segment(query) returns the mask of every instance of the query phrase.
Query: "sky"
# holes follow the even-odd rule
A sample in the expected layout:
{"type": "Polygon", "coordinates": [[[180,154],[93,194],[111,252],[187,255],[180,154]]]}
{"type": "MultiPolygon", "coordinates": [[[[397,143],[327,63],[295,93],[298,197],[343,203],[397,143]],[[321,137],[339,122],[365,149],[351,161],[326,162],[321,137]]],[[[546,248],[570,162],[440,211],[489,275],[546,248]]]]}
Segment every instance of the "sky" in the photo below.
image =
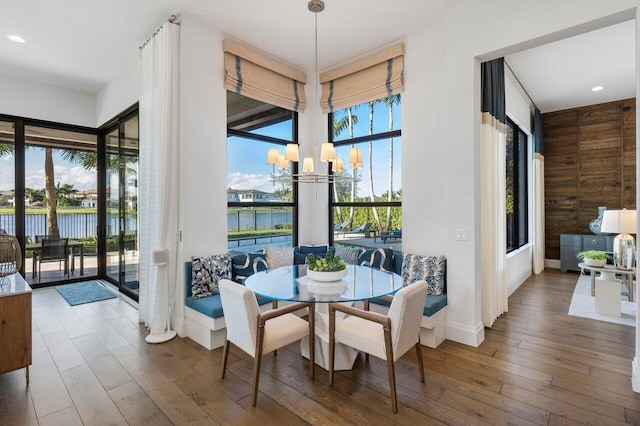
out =
{"type": "MultiPolygon", "coordinates": [[[[277,148],[284,154],[284,147],[280,145],[259,142],[260,146],[256,149],[256,141],[229,136],[227,145],[228,167],[227,187],[238,190],[255,189],[267,192],[272,192],[279,188],[278,184],[274,184],[271,178],[273,166],[266,164],[267,152],[269,148],[277,148]]],[[[374,182],[374,194],[380,195],[388,190],[388,167],[389,149],[388,138],[374,143],[373,158],[374,182]]],[[[354,127],[354,137],[368,135],[369,117],[369,111],[367,105],[354,107],[353,114],[358,117],[358,122],[354,127]]],[[[362,150],[364,168],[359,172],[362,180],[358,188],[358,197],[369,196],[368,183],[369,179],[368,170],[368,143],[358,145],[362,150]]],[[[283,139],[291,139],[291,122],[287,121],[261,129],[257,133],[283,139]]],[[[388,132],[388,110],[385,105],[377,104],[374,109],[374,133],[388,132]]],[[[394,138],[394,192],[401,188],[401,172],[400,168],[401,150],[401,138],[394,138]]],[[[401,110],[400,106],[394,106],[394,129],[399,129],[401,122],[401,110]]],[[[342,157],[345,165],[348,161],[349,145],[338,149],[338,155],[342,157]]],[[[336,139],[343,140],[349,138],[347,129],[336,139]]],[[[315,157],[316,171],[318,173],[318,159],[315,157]]],[[[338,111],[335,115],[339,118],[342,114],[338,111]]]]}
{"type": "MultiPolygon", "coordinates": [[[[74,189],[82,191],[82,190],[97,189],[97,174],[95,170],[86,170],[80,165],[67,162],[59,155],[60,151],[54,149],[53,154],[55,183],[66,184],[73,185],[74,189]]],[[[25,159],[26,172],[25,183],[26,188],[39,189],[43,189],[45,185],[44,171],[45,153],[44,148],[31,148],[26,150],[25,159]]],[[[0,158],[0,190],[14,190],[14,155],[6,155],[0,158]]]]}

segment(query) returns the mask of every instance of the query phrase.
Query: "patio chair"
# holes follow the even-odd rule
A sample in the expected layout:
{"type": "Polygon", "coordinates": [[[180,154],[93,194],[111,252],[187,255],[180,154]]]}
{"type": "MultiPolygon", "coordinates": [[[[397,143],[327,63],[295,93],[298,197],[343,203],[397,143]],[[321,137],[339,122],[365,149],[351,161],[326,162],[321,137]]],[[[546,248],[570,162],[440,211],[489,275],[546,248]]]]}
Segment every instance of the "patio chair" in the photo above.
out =
{"type": "Polygon", "coordinates": [[[60,264],[64,261],[64,274],[69,278],[69,271],[68,242],[68,238],[44,238],[42,241],[42,246],[39,251],[37,262],[38,262],[38,280],[40,281],[42,276],[41,273],[41,269],[42,263],[58,262],[60,270],[60,264]]]}
{"type": "Polygon", "coordinates": [[[338,235],[342,233],[343,239],[345,234],[346,233],[351,231],[351,220],[347,220],[340,224],[335,226],[334,229],[334,234],[338,235]]]}
{"type": "Polygon", "coordinates": [[[371,233],[373,233],[375,237],[375,230],[370,229],[371,227],[371,222],[367,222],[362,225],[362,226],[354,228],[351,232],[354,233],[360,233],[364,235],[364,237],[369,238],[371,233]]]}

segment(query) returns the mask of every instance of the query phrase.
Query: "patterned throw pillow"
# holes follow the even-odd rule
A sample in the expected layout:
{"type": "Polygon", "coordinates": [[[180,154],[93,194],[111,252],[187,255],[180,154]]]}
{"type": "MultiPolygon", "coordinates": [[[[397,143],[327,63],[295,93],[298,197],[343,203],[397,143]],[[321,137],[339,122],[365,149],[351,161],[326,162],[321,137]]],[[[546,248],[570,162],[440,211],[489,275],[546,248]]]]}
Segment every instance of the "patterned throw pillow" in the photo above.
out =
{"type": "Polygon", "coordinates": [[[269,269],[277,268],[284,266],[289,266],[293,265],[293,248],[289,247],[284,247],[266,246],[264,249],[265,255],[265,259],[269,269]]]}
{"type": "Polygon", "coordinates": [[[446,272],[446,258],[443,256],[424,256],[409,254],[404,254],[403,260],[402,271],[403,285],[408,285],[419,280],[425,280],[428,285],[428,294],[435,295],[442,295],[446,290],[445,286],[446,272]]]}
{"type": "Polygon", "coordinates": [[[320,257],[326,257],[328,250],[333,250],[333,248],[329,248],[327,245],[317,246],[309,246],[301,245],[294,249],[294,265],[302,265],[306,264],[306,256],[309,254],[313,254],[320,257]]]}
{"type": "Polygon", "coordinates": [[[192,299],[200,298],[218,294],[218,283],[221,278],[231,279],[231,258],[229,254],[223,254],[204,257],[192,257],[192,299]]]}
{"type": "Polygon", "coordinates": [[[264,255],[255,253],[242,253],[244,254],[239,254],[232,257],[234,280],[239,283],[243,283],[244,279],[258,272],[263,271],[268,269],[266,259],[265,261],[264,255]]]}
{"type": "Polygon", "coordinates": [[[361,255],[364,251],[362,248],[356,247],[337,246],[335,249],[335,254],[347,263],[350,264],[355,265],[359,264],[359,259],[361,255]]]}
{"type": "Polygon", "coordinates": [[[384,271],[390,271],[394,269],[393,249],[387,248],[378,248],[380,249],[367,250],[361,254],[358,260],[359,264],[363,266],[368,266],[380,269],[384,271]]]}

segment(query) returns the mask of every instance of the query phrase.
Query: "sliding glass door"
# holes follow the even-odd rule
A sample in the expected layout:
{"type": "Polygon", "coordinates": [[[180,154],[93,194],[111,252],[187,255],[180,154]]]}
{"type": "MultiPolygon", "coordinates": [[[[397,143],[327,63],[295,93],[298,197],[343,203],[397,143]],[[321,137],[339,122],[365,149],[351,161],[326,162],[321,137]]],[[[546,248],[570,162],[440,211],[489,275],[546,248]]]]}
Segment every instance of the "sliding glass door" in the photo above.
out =
{"type": "Polygon", "coordinates": [[[105,176],[106,194],[106,248],[105,253],[106,277],[112,282],[117,285],[122,292],[137,300],[138,296],[139,281],[138,208],[138,158],[139,154],[138,115],[137,111],[122,119],[113,127],[107,130],[105,136],[106,158],[105,176]]]}

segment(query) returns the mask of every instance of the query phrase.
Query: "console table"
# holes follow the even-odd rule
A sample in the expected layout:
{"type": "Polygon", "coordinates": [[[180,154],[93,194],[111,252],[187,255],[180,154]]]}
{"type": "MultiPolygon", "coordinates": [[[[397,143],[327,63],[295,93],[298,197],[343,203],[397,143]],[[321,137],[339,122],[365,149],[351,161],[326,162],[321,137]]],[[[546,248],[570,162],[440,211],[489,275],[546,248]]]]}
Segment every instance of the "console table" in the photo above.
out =
{"type": "Polygon", "coordinates": [[[31,289],[19,273],[0,278],[0,374],[25,367],[26,382],[29,386],[29,367],[32,363],[32,296],[31,289]]]}
{"type": "Polygon", "coordinates": [[[602,235],[564,234],[560,234],[560,243],[561,271],[566,272],[569,270],[580,272],[579,261],[576,257],[576,254],[582,251],[593,250],[612,252],[615,235],[602,235]]]}

